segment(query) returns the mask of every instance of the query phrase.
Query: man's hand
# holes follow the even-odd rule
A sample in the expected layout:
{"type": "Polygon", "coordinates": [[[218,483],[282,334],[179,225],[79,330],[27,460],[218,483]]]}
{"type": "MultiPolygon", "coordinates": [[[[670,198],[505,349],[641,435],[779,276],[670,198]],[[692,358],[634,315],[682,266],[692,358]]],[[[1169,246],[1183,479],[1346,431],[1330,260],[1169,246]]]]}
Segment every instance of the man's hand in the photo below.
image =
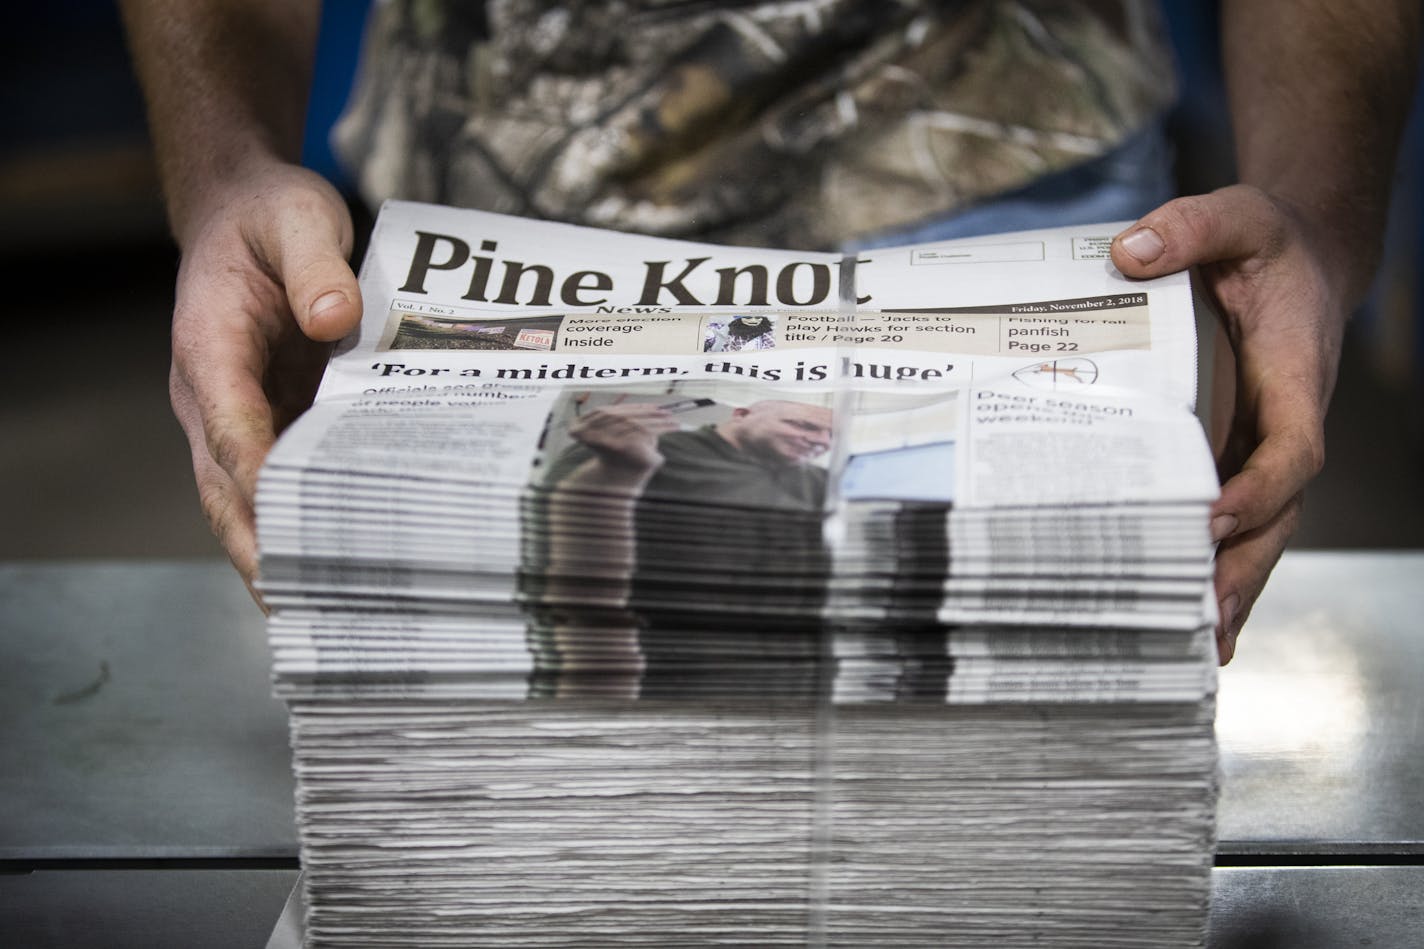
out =
{"type": "Polygon", "coordinates": [[[346,334],[359,320],[360,304],[356,282],[345,260],[352,247],[352,225],[343,201],[325,181],[293,164],[299,155],[320,14],[318,0],[121,0],[119,5],[148,109],[150,128],[172,230],[182,254],[172,331],[174,356],[169,380],[172,404],[189,440],[200,496],[210,524],[251,589],[257,569],[253,504],[257,472],[276,434],[309,404],[325,358],[326,344],[346,334]]]}
{"type": "Polygon", "coordinates": [[[629,403],[596,408],[574,421],[568,428],[569,435],[594,453],[551,487],[553,491],[547,517],[549,575],[545,593],[554,603],[564,598],[588,597],[590,589],[575,578],[596,575],[601,579],[598,595],[606,607],[625,609],[637,560],[635,509],[646,484],[666,460],[658,449],[658,437],[679,427],[669,412],[651,403],[629,403]],[[562,493],[569,490],[595,492],[603,497],[598,506],[602,521],[600,530],[590,535],[579,522],[587,519],[587,505],[562,493]]]}
{"type": "Polygon", "coordinates": [[[1204,289],[1214,298],[1235,358],[1235,389],[1230,414],[1212,413],[1226,423],[1226,432],[1212,432],[1223,489],[1211,512],[1211,536],[1219,542],[1214,581],[1221,617],[1216,633],[1220,662],[1231,660],[1239,632],[1295,527],[1303,489],[1324,464],[1323,422],[1336,377],[1347,310],[1346,290],[1317,234],[1298,210],[1255,188],[1238,185],[1206,195],[1176,199],[1153,211],[1117,237],[1112,246],[1112,262],[1127,276],[1147,278],[1195,267],[1204,289]]]}
{"type": "Polygon", "coordinates": [[[257,573],[254,503],[258,471],[277,434],[311,403],[331,342],[349,333],[360,322],[361,304],[357,282],[346,260],[353,242],[350,216],[339,194],[317,174],[272,160],[225,184],[198,207],[186,236],[176,292],[169,396],[190,443],[199,493],[209,523],[251,589],[257,573]]]}
{"type": "Polygon", "coordinates": [[[624,475],[636,477],[642,483],[664,462],[656,444],[660,435],[679,429],[679,425],[666,410],[650,403],[628,403],[598,408],[581,417],[569,429],[570,436],[592,450],[603,468],[611,474],[616,472],[621,483],[624,475]]]}

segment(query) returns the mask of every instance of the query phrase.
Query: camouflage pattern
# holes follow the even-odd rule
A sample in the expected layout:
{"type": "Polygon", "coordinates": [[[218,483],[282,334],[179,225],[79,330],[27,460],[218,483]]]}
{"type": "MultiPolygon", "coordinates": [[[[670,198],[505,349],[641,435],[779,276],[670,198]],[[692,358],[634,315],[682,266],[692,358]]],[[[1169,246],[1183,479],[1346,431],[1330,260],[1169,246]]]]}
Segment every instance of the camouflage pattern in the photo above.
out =
{"type": "Polygon", "coordinates": [[[708,2],[704,0],[487,0],[389,0],[374,9],[356,92],[334,136],[367,201],[401,197],[637,232],[724,242],[819,249],[938,217],[1110,150],[1164,109],[1174,97],[1172,64],[1155,5],[1129,0],[804,0],[708,2]]]}

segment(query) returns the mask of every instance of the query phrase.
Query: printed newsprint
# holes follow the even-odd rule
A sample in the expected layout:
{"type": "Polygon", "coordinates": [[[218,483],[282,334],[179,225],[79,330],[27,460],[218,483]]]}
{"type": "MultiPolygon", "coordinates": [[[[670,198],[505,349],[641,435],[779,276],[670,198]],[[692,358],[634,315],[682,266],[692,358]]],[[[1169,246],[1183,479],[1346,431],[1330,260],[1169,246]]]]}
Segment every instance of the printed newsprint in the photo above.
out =
{"type": "MultiPolygon", "coordinates": [[[[1192,413],[1196,395],[1196,340],[1189,283],[1185,273],[1146,282],[1127,280],[1112,267],[1107,248],[1119,225],[1044,230],[839,255],[695,244],[408,202],[388,202],[381,211],[360,276],[365,313],[359,330],[340,344],[317,395],[320,419],[381,417],[535,395],[524,423],[513,428],[498,457],[532,458],[545,425],[540,414],[555,391],[580,390],[662,406],[686,427],[743,398],[846,399],[854,414],[837,425],[836,484],[847,497],[951,501],[960,507],[1210,499],[1217,483],[1192,413]]],[[[411,442],[404,450],[423,457],[470,448],[411,442]]],[[[342,443],[326,438],[323,449],[340,452],[342,443]]]]}
{"type": "Polygon", "coordinates": [[[774,591],[757,601],[764,615],[796,615],[810,603],[843,619],[895,619],[916,573],[923,574],[936,608],[911,619],[1198,629],[1210,567],[1205,512],[1218,487],[1206,441],[1192,410],[1196,388],[1195,326],[1187,276],[1132,282],[1113,269],[1107,249],[1120,224],[1034,231],[841,255],[717,246],[644,237],[421,204],[390,202],[382,210],[360,275],[364,312],[360,329],[337,346],[312,409],[277,442],[258,494],[264,594],[276,607],[336,605],[337,594],[435,596],[468,604],[514,601],[676,609],[658,590],[706,587],[707,609],[719,609],[729,574],[774,591]],[[626,578],[636,570],[644,585],[590,588],[589,578],[626,578]],[[908,523],[937,523],[926,548],[908,523]],[[689,554],[687,540],[712,525],[715,536],[689,554]],[[457,525],[461,510],[478,519],[475,531],[457,525]],[[438,482],[438,500],[417,489],[438,482]],[[727,511],[754,518],[751,531],[727,511]],[[397,521],[421,531],[383,530],[397,521]]]}
{"type": "Polygon", "coordinates": [[[1210,878],[1216,774],[1209,508],[1218,486],[1196,416],[1194,321],[1186,277],[1132,283],[1115,272],[1106,253],[1115,224],[836,255],[707,246],[395,202],[383,209],[361,272],[364,323],[334,354],[314,406],[277,441],[258,484],[258,539],[276,692],[290,704],[311,945],[389,944],[402,936],[422,945],[638,945],[705,940],[774,945],[977,945],[1013,929],[1046,944],[1099,945],[1105,919],[1134,946],[1203,945],[1210,878]]]}

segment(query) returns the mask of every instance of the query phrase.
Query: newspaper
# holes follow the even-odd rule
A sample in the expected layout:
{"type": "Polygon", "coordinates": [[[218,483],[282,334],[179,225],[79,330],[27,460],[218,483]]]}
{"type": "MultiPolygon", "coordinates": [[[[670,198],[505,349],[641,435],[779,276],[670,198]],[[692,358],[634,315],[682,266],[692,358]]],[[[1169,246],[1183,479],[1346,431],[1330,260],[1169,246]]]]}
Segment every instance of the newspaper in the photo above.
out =
{"type": "MultiPolygon", "coordinates": [[[[278,441],[262,477],[258,501],[263,595],[277,611],[365,608],[378,603],[504,619],[487,644],[514,642],[538,609],[631,611],[645,628],[650,614],[752,615],[792,622],[935,624],[992,623],[1196,631],[1209,621],[1210,546],[1205,514],[1218,489],[1210,454],[1195,415],[1196,331],[1187,276],[1130,282],[1112,267],[1107,247],[1120,225],[1044,230],[839,255],[696,244],[393,201],[382,209],[360,277],[365,318],[334,354],[313,408],[278,441]]],[[[579,650],[558,635],[557,665],[579,650]]]]}
{"type": "MultiPolygon", "coordinates": [[[[963,507],[1212,498],[1217,484],[1190,413],[1196,394],[1196,342],[1189,283],[1184,273],[1146,282],[1124,279],[1111,265],[1107,248],[1119,225],[1035,231],[842,255],[717,246],[630,235],[416,203],[388,202],[382,209],[360,277],[365,313],[360,329],[339,345],[316,399],[342,409],[314,416],[328,423],[533,395],[533,388],[600,391],[651,385],[680,398],[660,401],[695,419],[698,400],[724,393],[854,393],[853,417],[838,422],[841,467],[833,480],[850,497],[950,500],[963,507]],[[880,479],[902,459],[937,477],[880,479]],[[1050,481],[1034,474],[1046,464],[1056,473],[1050,481]]],[[[497,439],[506,457],[534,456],[543,402],[536,398],[497,439]]],[[[471,446],[420,444],[402,450],[436,456],[471,446]]],[[[345,450],[335,439],[324,439],[324,451],[345,450]]]]}
{"type": "Polygon", "coordinates": [[[1211,724],[1215,675],[1208,510],[1218,485],[1196,416],[1194,321],[1186,276],[1131,283],[1107,259],[1114,224],[834,255],[691,244],[395,202],[382,210],[361,274],[364,323],[334,354],[314,406],[279,439],[262,473],[256,506],[277,693],[290,702],[310,945],[1104,945],[1203,945],[1210,876],[1216,758],[1211,724]]]}

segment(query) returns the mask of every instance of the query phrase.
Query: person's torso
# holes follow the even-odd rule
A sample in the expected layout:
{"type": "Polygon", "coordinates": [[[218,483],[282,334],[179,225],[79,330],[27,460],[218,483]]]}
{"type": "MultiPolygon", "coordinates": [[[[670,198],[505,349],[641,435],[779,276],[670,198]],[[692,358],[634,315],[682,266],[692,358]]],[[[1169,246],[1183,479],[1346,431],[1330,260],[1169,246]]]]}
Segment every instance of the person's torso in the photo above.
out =
{"type": "Polygon", "coordinates": [[[446,0],[390,0],[373,15],[360,83],[336,136],[367,200],[401,197],[654,234],[793,247],[830,247],[854,236],[891,230],[952,211],[1104,153],[1163,110],[1173,97],[1173,70],[1155,7],[1136,0],[796,0],[710,3],[697,0],[614,0],[607,2],[492,0],[482,5],[446,0]]]}

